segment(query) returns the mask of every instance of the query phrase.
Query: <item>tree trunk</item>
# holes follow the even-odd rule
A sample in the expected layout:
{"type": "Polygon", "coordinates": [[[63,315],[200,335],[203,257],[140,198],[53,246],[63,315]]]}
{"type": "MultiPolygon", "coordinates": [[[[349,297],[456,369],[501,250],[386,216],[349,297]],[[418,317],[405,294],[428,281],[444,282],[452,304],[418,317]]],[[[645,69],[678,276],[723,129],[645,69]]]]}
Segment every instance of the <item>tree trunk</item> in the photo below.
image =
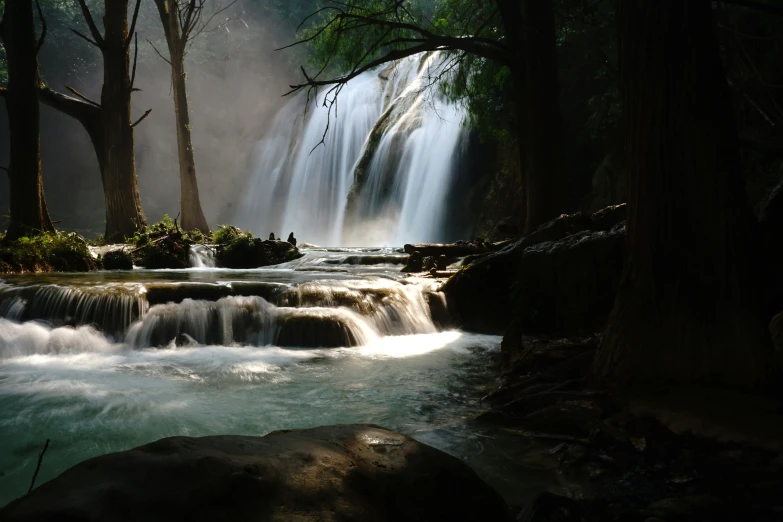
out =
{"type": "Polygon", "coordinates": [[[567,211],[561,174],[562,170],[563,145],[556,49],[555,21],[552,0],[497,0],[507,44],[515,53],[515,64],[511,67],[517,130],[518,144],[524,201],[519,227],[527,234],[533,232],[542,224],[567,211]]]}
{"type": "Polygon", "coordinates": [[[563,168],[563,142],[560,106],[560,88],[558,76],[555,20],[552,0],[525,0],[525,40],[526,91],[521,101],[525,126],[528,131],[524,133],[525,145],[525,156],[522,165],[525,170],[525,205],[524,230],[526,234],[532,233],[542,224],[567,211],[562,172],[563,168]]]}
{"type": "Polygon", "coordinates": [[[128,24],[127,15],[128,0],[105,0],[104,28],[105,34],[102,49],[104,61],[104,81],[101,96],[101,111],[105,152],[104,188],[106,212],[106,239],[118,239],[132,235],[137,229],[146,225],[138,191],[135,165],[134,142],[130,102],[131,92],[128,24]]]}
{"type": "Polygon", "coordinates": [[[752,263],[758,263],[755,221],[747,205],[739,170],[738,143],[730,96],[712,27],[710,0],[620,0],[618,13],[627,182],[628,186],[627,269],[593,366],[596,378],[610,386],[662,383],[706,383],[758,388],[777,379],[779,374],[759,304],[752,263]]]}
{"type": "Polygon", "coordinates": [[[519,230],[525,230],[527,221],[527,211],[531,194],[527,185],[528,143],[527,136],[529,132],[527,123],[528,113],[526,109],[527,90],[526,43],[523,35],[524,23],[523,0],[496,0],[508,47],[513,51],[513,66],[511,66],[511,85],[515,119],[520,177],[518,181],[522,189],[524,201],[519,219],[519,230]]]}
{"type": "Polygon", "coordinates": [[[195,158],[192,144],[191,129],[186,88],[186,74],[184,68],[184,55],[186,43],[180,33],[179,14],[176,2],[169,2],[170,8],[167,18],[168,28],[166,35],[170,56],[177,136],[181,187],[181,222],[184,230],[199,230],[205,234],[209,234],[209,227],[202,211],[196,175],[195,158]]]}
{"type": "Polygon", "coordinates": [[[10,190],[10,222],[6,237],[7,241],[24,235],[54,230],[46,205],[43,188],[40,153],[37,47],[33,14],[33,4],[31,0],[17,0],[6,4],[0,30],[6,51],[8,70],[8,85],[6,96],[10,135],[10,160],[8,171],[10,190]]]}

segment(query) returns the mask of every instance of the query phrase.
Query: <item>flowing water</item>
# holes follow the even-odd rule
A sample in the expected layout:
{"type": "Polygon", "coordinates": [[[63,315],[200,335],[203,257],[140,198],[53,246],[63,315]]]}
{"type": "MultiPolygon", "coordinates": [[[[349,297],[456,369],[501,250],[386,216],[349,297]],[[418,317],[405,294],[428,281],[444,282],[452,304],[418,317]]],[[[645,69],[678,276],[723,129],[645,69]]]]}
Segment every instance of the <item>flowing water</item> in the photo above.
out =
{"type": "Polygon", "coordinates": [[[206,268],[203,260],[189,270],[108,272],[6,277],[0,286],[0,506],[26,492],[44,440],[51,439],[37,483],[45,481],[87,458],[144,444],[165,436],[224,434],[263,435],[273,430],[341,423],[375,423],[408,434],[467,460],[502,488],[508,465],[501,453],[485,450],[492,445],[468,422],[483,409],[478,400],[493,377],[488,367],[499,346],[499,337],[471,334],[447,327],[445,301],[434,280],[403,276],[399,271],[404,256],[393,248],[379,249],[310,249],[296,262],[264,269],[242,271],[206,268]]]}
{"type": "Polygon", "coordinates": [[[430,87],[449,65],[442,53],[431,53],[404,59],[392,67],[369,71],[352,80],[343,88],[331,113],[322,104],[327,93],[323,92],[305,108],[307,97],[304,93],[283,108],[271,126],[268,137],[258,144],[252,158],[250,182],[238,210],[237,224],[265,238],[271,230],[280,235],[295,232],[313,243],[335,245],[376,244],[401,244],[405,242],[435,242],[443,239],[447,219],[445,203],[458,167],[467,132],[462,126],[465,111],[444,98],[436,86],[430,87]]]}

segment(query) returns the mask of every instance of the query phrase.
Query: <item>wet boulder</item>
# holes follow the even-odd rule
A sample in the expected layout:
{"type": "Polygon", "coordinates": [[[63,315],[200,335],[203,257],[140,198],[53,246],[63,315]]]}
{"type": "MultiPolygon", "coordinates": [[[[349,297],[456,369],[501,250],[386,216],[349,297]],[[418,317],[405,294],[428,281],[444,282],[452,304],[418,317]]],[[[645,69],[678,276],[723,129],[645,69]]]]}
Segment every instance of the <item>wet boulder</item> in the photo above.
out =
{"type": "Polygon", "coordinates": [[[216,254],[216,259],[219,266],[236,269],[249,269],[273,265],[288,262],[304,256],[294,245],[286,241],[279,241],[265,240],[247,235],[243,235],[217,247],[216,254]]]}
{"type": "Polygon", "coordinates": [[[419,251],[415,251],[410,253],[409,257],[405,265],[401,271],[409,273],[418,272],[422,272],[424,269],[424,259],[422,255],[419,251]]]}
{"type": "Polygon", "coordinates": [[[83,522],[131,520],[160,521],[182,520],[197,521],[230,520],[276,522],[356,521],[499,522],[510,520],[505,502],[462,461],[398,433],[371,425],[334,425],[304,430],[278,431],[262,437],[237,436],[171,437],[127,451],[104,455],[81,463],[0,510],[0,518],[6,521],[78,520],[83,522]]]}
{"type": "Polygon", "coordinates": [[[514,317],[511,300],[511,288],[519,277],[522,256],[526,249],[545,242],[559,240],[581,231],[592,230],[595,226],[591,218],[580,213],[570,215],[564,214],[542,225],[533,233],[498,250],[473,259],[465,265],[443,285],[442,290],[447,296],[450,311],[464,328],[476,331],[492,333],[502,333],[514,317]]]}
{"type": "Polygon", "coordinates": [[[623,271],[625,247],[625,226],[622,222],[608,232],[598,231],[584,231],[556,241],[543,243],[526,249],[521,258],[519,279],[516,288],[514,306],[519,312],[522,331],[528,333],[590,334],[602,329],[613,305],[616,293],[623,271]]]}
{"type": "Polygon", "coordinates": [[[355,321],[351,315],[340,310],[334,310],[318,308],[310,309],[280,309],[277,319],[277,336],[275,344],[284,347],[311,348],[326,348],[353,347],[363,344],[366,340],[362,334],[361,326],[355,321]]]}
{"type": "Polygon", "coordinates": [[[446,297],[450,314],[461,327],[468,330],[489,333],[502,333],[512,318],[510,307],[510,287],[516,277],[523,248],[519,241],[499,251],[488,254],[467,265],[463,265],[458,272],[447,280],[441,288],[446,297]]]}
{"type": "Polygon", "coordinates": [[[172,233],[155,239],[150,239],[151,236],[144,235],[136,244],[136,248],[131,251],[134,264],[150,269],[183,269],[189,267],[188,252],[189,254],[190,243],[183,238],[181,234],[172,233]]]}

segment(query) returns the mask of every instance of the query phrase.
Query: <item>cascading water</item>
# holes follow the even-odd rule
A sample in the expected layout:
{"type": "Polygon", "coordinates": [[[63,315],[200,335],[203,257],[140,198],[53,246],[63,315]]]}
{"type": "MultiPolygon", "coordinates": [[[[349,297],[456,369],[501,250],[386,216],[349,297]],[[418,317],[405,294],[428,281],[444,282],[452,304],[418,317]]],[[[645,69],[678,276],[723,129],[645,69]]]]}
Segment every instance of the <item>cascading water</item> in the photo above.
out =
{"type": "Polygon", "coordinates": [[[353,244],[395,244],[441,240],[445,229],[445,202],[455,174],[466,131],[462,127],[463,109],[446,101],[432,82],[443,73],[444,55],[439,52],[404,59],[392,67],[367,72],[350,81],[342,90],[330,119],[322,104],[325,94],[319,95],[306,111],[304,95],[287,105],[275,119],[267,137],[258,144],[252,158],[250,183],[238,210],[237,223],[263,236],[272,230],[281,235],[293,231],[307,242],[332,245],[353,244]],[[329,124],[323,147],[316,147],[329,124]]]}
{"type": "Polygon", "coordinates": [[[142,297],[143,289],[140,285],[118,285],[114,284],[88,289],[84,289],[54,285],[47,285],[19,287],[0,287],[0,317],[20,321],[43,320],[58,326],[65,325],[95,325],[110,336],[121,335],[147,311],[147,301],[142,297]]]}
{"type": "Polygon", "coordinates": [[[401,254],[394,248],[305,248],[303,257],[281,265],[250,270],[191,268],[184,270],[160,271],[142,269],[65,274],[10,275],[0,282],[0,442],[0,506],[25,493],[43,440],[52,441],[36,483],[41,484],[79,462],[99,454],[127,449],[170,435],[198,436],[225,433],[261,435],[273,430],[343,423],[379,423],[461,456],[466,439],[464,419],[483,411],[477,400],[485,390],[478,384],[487,368],[487,354],[496,351],[501,339],[450,329],[444,295],[438,292],[438,281],[400,273],[401,254]]]}
{"type": "Polygon", "coordinates": [[[214,249],[207,245],[197,245],[199,244],[191,246],[188,253],[189,265],[194,268],[213,268],[216,266],[214,249]]]}

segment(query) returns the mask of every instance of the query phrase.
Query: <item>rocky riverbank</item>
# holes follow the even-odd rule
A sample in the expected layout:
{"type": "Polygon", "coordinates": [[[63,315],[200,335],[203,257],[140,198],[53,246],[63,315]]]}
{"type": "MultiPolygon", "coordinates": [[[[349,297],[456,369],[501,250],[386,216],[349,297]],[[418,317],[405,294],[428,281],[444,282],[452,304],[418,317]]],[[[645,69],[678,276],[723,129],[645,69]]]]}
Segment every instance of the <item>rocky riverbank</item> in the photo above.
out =
{"type": "Polygon", "coordinates": [[[84,272],[103,269],[108,270],[130,270],[135,266],[151,269],[184,269],[192,266],[192,252],[194,248],[207,249],[215,266],[243,269],[256,268],[278,264],[298,259],[303,255],[295,245],[287,241],[257,239],[250,233],[228,225],[223,226],[206,235],[196,231],[182,231],[176,222],[165,216],[163,221],[144,228],[123,243],[107,245],[100,239],[89,241],[75,233],[49,233],[23,238],[10,242],[0,242],[0,273],[84,272]]]}

